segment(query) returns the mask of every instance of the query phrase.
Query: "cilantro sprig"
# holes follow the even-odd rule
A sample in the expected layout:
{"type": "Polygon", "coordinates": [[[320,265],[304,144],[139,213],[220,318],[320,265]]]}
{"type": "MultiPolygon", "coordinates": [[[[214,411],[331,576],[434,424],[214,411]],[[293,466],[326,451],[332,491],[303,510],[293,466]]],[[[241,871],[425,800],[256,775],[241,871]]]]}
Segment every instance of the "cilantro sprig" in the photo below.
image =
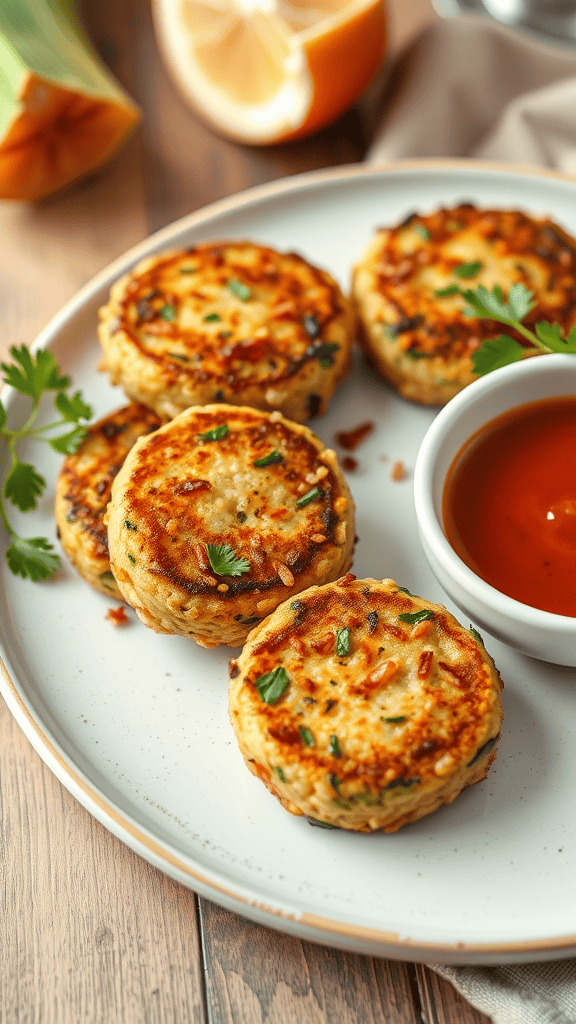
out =
{"type": "Polygon", "coordinates": [[[534,295],[521,281],[511,285],[506,300],[500,286],[496,285],[490,290],[479,284],[475,289],[465,288],[452,284],[435,292],[438,297],[459,294],[465,299],[464,316],[493,320],[513,329],[530,343],[530,347],[524,346],[509,335],[503,334],[487,339],[472,355],[474,373],[484,375],[496,369],[520,360],[527,355],[533,355],[541,352],[576,354],[576,326],[564,337],[559,324],[544,321],[536,323],[533,331],[522,322],[535,306],[534,295]]]}
{"type": "Polygon", "coordinates": [[[47,442],[54,451],[66,455],[74,453],[86,435],[86,428],[81,422],[91,419],[92,412],[79,391],[71,395],[66,393],[72,382],[60,369],[51,352],[42,349],[35,354],[24,345],[10,348],[12,363],[0,363],[3,382],[31,400],[31,407],[22,426],[10,426],[5,406],[0,401],[0,441],[7,454],[7,472],[0,482],[0,519],[10,541],[6,556],[10,570],[16,575],[36,581],[50,578],[60,565],[60,559],[47,539],[43,537],[20,538],[8,518],[6,504],[10,503],[23,513],[35,508],[46,487],[46,481],[32,464],[22,461],[17,452],[18,443],[24,439],[41,440],[47,442]],[[54,407],[60,418],[42,426],[35,426],[43,395],[50,391],[55,392],[54,407]]]}

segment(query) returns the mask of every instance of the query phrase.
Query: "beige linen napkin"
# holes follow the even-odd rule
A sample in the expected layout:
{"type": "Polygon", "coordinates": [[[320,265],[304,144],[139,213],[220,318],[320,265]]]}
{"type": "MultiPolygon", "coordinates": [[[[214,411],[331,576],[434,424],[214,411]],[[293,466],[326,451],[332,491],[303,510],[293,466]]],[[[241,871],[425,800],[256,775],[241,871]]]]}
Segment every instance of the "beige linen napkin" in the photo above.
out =
{"type": "MultiPolygon", "coordinates": [[[[551,167],[576,175],[576,48],[559,47],[472,14],[434,22],[408,47],[388,73],[383,100],[384,114],[367,159],[389,161],[412,157],[463,157],[551,167]]],[[[576,959],[537,964],[499,967],[432,967],[452,983],[468,1001],[498,1024],[576,1024],[576,959]]]]}
{"type": "Polygon", "coordinates": [[[576,175],[576,49],[541,42],[537,37],[512,30],[480,16],[468,15],[433,22],[402,54],[389,73],[383,102],[385,113],[367,158],[374,160],[394,160],[411,157],[456,156],[551,167],[576,175]]]}

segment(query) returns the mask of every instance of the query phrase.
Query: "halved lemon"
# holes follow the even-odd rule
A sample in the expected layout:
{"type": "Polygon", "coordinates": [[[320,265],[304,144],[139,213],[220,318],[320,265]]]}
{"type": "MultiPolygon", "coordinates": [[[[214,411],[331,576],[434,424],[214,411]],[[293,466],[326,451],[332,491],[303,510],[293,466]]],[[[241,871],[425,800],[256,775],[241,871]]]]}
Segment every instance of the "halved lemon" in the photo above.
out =
{"type": "Polygon", "coordinates": [[[154,0],[153,7],[157,40],[169,71],[186,100],[221,133],[253,145],[266,145],[308,135],[326,125],[348,109],[373,78],[382,60],[386,41],[385,0],[154,0]]]}

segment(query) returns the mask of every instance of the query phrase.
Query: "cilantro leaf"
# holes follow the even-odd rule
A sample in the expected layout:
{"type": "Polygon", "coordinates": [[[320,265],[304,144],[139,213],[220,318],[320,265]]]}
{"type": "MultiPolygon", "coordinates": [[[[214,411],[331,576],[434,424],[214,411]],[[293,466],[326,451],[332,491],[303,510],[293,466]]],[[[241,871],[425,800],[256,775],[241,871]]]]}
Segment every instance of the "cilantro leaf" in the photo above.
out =
{"type": "Polygon", "coordinates": [[[473,371],[481,376],[494,370],[522,359],[526,350],[522,345],[507,335],[500,335],[494,338],[487,339],[480,348],[472,354],[473,371]]]}
{"type": "Polygon", "coordinates": [[[14,575],[20,575],[24,579],[29,578],[35,582],[46,579],[52,576],[60,565],[59,556],[49,553],[53,551],[53,547],[44,537],[26,538],[13,537],[11,545],[6,553],[8,564],[10,569],[14,575]]]}
{"type": "Polygon", "coordinates": [[[23,513],[36,507],[38,497],[42,494],[46,484],[45,479],[39,474],[31,464],[16,461],[5,481],[5,497],[23,513]]]}
{"type": "Polygon", "coordinates": [[[55,400],[55,406],[62,416],[67,422],[72,422],[77,423],[80,419],[89,420],[92,415],[92,408],[84,402],[81,392],[77,390],[71,398],[63,392],[59,392],[55,400]]]}
{"type": "Polygon", "coordinates": [[[11,346],[10,353],[14,361],[13,364],[0,363],[4,382],[23,394],[28,395],[37,401],[44,390],[63,390],[71,384],[70,378],[66,375],[62,375],[52,353],[47,350],[41,350],[34,356],[24,344],[19,349],[15,346],[11,346]]]}
{"type": "Polygon", "coordinates": [[[206,549],[209,561],[213,571],[219,575],[228,576],[239,576],[250,571],[250,562],[246,559],[237,556],[230,545],[221,545],[207,544],[206,549]]]}
{"type": "Polygon", "coordinates": [[[56,438],[50,439],[49,443],[53,450],[61,454],[68,455],[75,453],[85,437],[87,432],[85,427],[79,425],[69,432],[56,438]]]}

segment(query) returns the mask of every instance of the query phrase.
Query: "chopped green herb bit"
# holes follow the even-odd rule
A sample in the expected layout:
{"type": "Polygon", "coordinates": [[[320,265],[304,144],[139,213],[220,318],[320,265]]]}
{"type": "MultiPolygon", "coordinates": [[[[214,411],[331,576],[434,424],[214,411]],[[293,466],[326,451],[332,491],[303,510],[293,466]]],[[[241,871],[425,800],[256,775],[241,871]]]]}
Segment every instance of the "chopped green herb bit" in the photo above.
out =
{"type": "Polygon", "coordinates": [[[311,490],[305,494],[296,501],[296,505],[301,508],[318,499],[322,497],[324,493],[321,488],[316,486],[311,490]]]}
{"type": "Polygon", "coordinates": [[[130,564],[135,564],[136,560],[134,556],[132,554],[128,553],[127,554],[128,560],[132,563],[130,564]]]}
{"type": "Polygon", "coordinates": [[[332,774],[330,776],[330,782],[333,787],[336,791],[339,791],[340,782],[336,775],[332,774]]]}
{"type": "Polygon", "coordinates": [[[498,741],[498,734],[490,739],[478,749],[476,753],[471,760],[467,764],[467,768],[472,766],[481,760],[490,752],[494,749],[498,741]]]}
{"type": "Polygon", "coordinates": [[[471,625],[470,624],[469,630],[470,632],[479,643],[483,646],[485,646],[484,643],[483,639],[480,633],[471,625]]]}
{"type": "Polygon", "coordinates": [[[204,322],[210,323],[213,322],[221,322],[222,318],[215,311],[204,316],[204,322]]]}
{"type": "Polygon", "coordinates": [[[330,750],[333,756],[337,758],[341,758],[341,752],[340,750],[338,738],[336,734],[332,734],[330,737],[330,750]]]}
{"type": "Polygon", "coordinates": [[[275,703],[280,697],[288,685],[290,681],[288,674],[282,666],[278,666],[270,672],[264,674],[256,679],[255,684],[257,690],[260,697],[265,703],[270,704],[275,703]]]}
{"type": "Polygon", "coordinates": [[[407,778],[403,777],[400,777],[393,780],[384,787],[387,790],[398,788],[407,788],[415,784],[420,783],[421,779],[418,777],[411,777],[407,778]]]}
{"type": "Polygon", "coordinates": [[[179,360],[183,362],[189,362],[189,357],[180,353],[174,352],[172,351],[168,353],[172,359],[173,358],[179,360]]]}
{"type": "Polygon", "coordinates": [[[223,439],[229,432],[229,426],[225,423],[220,426],[212,429],[198,435],[198,440],[209,442],[210,441],[215,441],[223,439]]]}
{"type": "Polygon", "coordinates": [[[416,360],[430,357],[428,353],[419,350],[414,348],[410,348],[405,351],[405,355],[412,360],[416,360]]]}
{"type": "Polygon", "coordinates": [[[416,234],[418,234],[422,239],[426,241],[430,240],[430,234],[428,230],[425,225],[419,222],[417,222],[411,225],[416,234]]]}
{"type": "Polygon", "coordinates": [[[323,366],[330,366],[334,364],[334,354],[338,351],[340,347],[338,344],[325,342],[319,345],[311,346],[307,353],[312,357],[318,359],[323,366]]]}
{"type": "Polygon", "coordinates": [[[397,591],[405,594],[409,596],[413,596],[409,590],[407,588],[399,586],[397,591]]]}
{"type": "Polygon", "coordinates": [[[239,279],[233,278],[228,281],[227,286],[230,292],[242,301],[248,301],[252,295],[252,290],[239,279]]]}
{"type": "Polygon", "coordinates": [[[283,463],[284,457],[278,450],[273,450],[270,454],[254,461],[253,465],[258,468],[263,468],[275,464],[283,463]]]}
{"type": "Polygon", "coordinates": [[[99,579],[104,582],[109,581],[115,582],[115,578],[111,571],[105,571],[99,574],[99,579]]]}
{"type": "Polygon", "coordinates": [[[406,716],[382,716],[382,721],[390,723],[400,723],[406,721],[406,716]]]}
{"type": "Polygon", "coordinates": [[[476,276],[482,268],[482,263],[479,261],[475,261],[468,263],[464,263],[454,268],[453,272],[456,277],[466,279],[476,276]]]}
{"type": "Polygon", "coordinates": [[[332,824],[310,817],[308,817],[307,820],[310,825],[321,828],[326,829],[337,829],[338,827],[332,824]]]}
{"type": "Polygon", "coordinates": [[[438,297],[446,297],[453,296],[460,293],[461,289],[457,284],[452,284],[443,288],[434,290],[434,295],[438,297]]]}
{"type": "Polygon", "coordinates": [[[286,783],[287,780],[283,768],[279,766],[276,767],[276,772],[281,782],[286,783]]]}
{"type": "Polygon", "coordinates": [[[188,274],[192,274],[197,272],[197,269],[192,267],[180,267],[179,270],[180,274],[186,275],[188,274]]]}
{"type": "Polygon", "coordinates": [[[398,616],[399,620],[414,625],[418,624],[424,621],[430,620],[434,618],[434,612],[428,609],[422,609],[413,613],[403,613],[398,616]]]}
{"type": "Polygon", "coordinates": [[[350,630],[347,626],[337,630],[336,637],[336,651],[338,656],[347,656],[350,652],[350,630]]]}
{"type": "Polygon", "coordinates": [[[311,732],[307,727],[303,726],[299,726],[299,731],[303,741],[309,748],[315,746],[315,741],[313,736],[311,732]]]}
{"type": "Polygon", "coordinates": [[[240,523],[244,523],[246,521],[247,517],[247,513],[243,511],[238,511],[237,514],[237,518],[240,523]]]}
{"type": "Polygon", "coordinates": [[[137,531],[137,526],[128,520],[126,518],[124,521],[124,526],[127,530],[132,531],[137,531]]]}
{"type": "Polygon", "coordinates": [[[176,310],[174,306],[169,304],[165,304],[159,311],[159,314],[161,318],[167,321],[173,321],[176,316],[176,310]]]}
{"type": "Polygon", "coordinates": [[[206,550],[209,561],[213,571],[219,575],[226,576],[239,576],[250,571],[250,563],[246,558],[238,557],[230,545],[222,545],[206,544],[206,550]]]}

